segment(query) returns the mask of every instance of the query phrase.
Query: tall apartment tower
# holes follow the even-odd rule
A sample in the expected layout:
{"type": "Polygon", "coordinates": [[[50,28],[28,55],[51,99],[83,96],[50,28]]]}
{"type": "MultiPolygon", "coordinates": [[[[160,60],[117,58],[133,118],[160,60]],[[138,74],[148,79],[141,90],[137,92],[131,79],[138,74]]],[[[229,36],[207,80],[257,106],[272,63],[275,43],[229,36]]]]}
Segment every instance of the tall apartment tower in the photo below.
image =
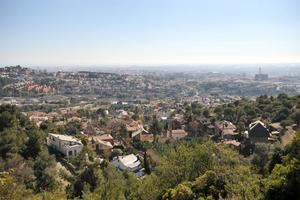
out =
{"type": "Polygon", "coordinates": [[[268,80],[268,74],[262,74],[262,71],[260,66],[259,69],[259,73],[255,75],[255,80],[258,81],[264,81],[268,80]]]}

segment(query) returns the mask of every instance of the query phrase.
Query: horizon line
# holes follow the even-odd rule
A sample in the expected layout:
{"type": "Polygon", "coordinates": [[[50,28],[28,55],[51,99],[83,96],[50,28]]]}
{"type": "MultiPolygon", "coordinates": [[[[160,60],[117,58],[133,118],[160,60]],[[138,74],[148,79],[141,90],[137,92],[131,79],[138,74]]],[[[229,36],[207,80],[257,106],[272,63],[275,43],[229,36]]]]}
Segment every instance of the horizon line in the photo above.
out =
{"type": "Polygon", "coordinates": [[[268,62],[248,63],[197,63],[193,64],[189,63],[177,63],[179,64],[172,63],[168,64],[164,63],[160,64],[146,64],[148,63],[141,64],[143,63],[137,64],[120,64],[116,63],[100,64],[1,64],[2,67],[18,66],[18,65],[22,67],[69,67],[73,66],[80,67],[86,66],[87,67],[100,67],[104,66],[109,67],[115,67],[119,66],[122,67],[141,66],[155,66],[153,67],[160,66],[193,66],[212,65],[216,66],[225,65],[281,65],[285,64],[290,65],[300,65],[300,61],[298,62],[268,62]]]}

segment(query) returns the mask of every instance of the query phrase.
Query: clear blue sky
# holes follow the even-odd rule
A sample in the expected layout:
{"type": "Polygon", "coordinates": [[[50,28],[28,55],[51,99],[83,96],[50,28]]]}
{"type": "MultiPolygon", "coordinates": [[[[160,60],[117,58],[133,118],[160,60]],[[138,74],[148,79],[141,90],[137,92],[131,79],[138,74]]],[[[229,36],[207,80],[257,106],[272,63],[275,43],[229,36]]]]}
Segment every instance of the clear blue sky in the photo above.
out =
{"type": "Polygon", "coordinates": [[[14,64],[29,65],[73,65],[122,64],[194,64],[217,63],[261,63],[300,62],[300,0],[294,0],[92,0],[0,0],[0,65],[14,64]]]}

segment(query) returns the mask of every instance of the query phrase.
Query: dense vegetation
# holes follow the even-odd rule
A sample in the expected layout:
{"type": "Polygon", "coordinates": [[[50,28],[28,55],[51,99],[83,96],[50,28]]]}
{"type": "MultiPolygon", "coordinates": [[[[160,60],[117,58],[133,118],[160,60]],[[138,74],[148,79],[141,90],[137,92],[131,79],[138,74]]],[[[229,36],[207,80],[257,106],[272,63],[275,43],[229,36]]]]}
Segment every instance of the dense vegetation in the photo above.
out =
{"type": "Polygon", "coordinates": [[[1,176],[0,195],[2,199],[19,199],[39,197],[39,195],[33,196],[35,194],[41,194],[41,192],[46,195],[46,192],[57,191],[54,193],[59,194],[59,186],[56,177],[56,169],[55,171],[56,162],[54,156],[49,155],[47,147],[45,145],[45,140],[46,134],[29,121],[27,117],[19,111],[16,107],[8,105],[2,105],[0,108],[0,165],[1,176]]]}
{"type": "Polygon", "coordinates": [[[204,117],[214,121],[217,120],[227,120],[232,122],[238,125],[239,130],[244,130],[250,123],[257,119],[260,119],[267,123],[274,123],[279,122],[285,126],[292,125],[293,123],[300,124],[300,96],[296,96],[290,97],[285,94],[280,94],[276,97],[270,96],[263,96],[257,97],[255,101],[248,99],[244,99],[227,104],[222,105],[217,107],[213,110],[211,112],[199,104],[193,103],[185,107],[185,116],[188,121],[192,121],[200,117],[204,117]]]}
{"type": "MultiPolygon", "coordinates": [[[[46,133],[51,130],[60,131],[52,123],[44,123],[39,128],[14,106],[2,105],[0,109],[0,199],[65,199],[69,198],[98,199],[113,199],[144,200],[159,199],[163,200],[231,199],[297,199],[300,195],[300,133],[297,133],[292,142],[284,147],[278,144],[257,144],[254,153],[247,158],[225,145],[212,142],[204,137],[187,141],[179,141],[174,143],[158,144],[148,144],[143,163],[147,162],[147,154],[152,169],[151,173],[143,178],[137,178],[129,171],[121,172],[112,167],[106,159],[100,164],[87,144],[79,155],[69,162],[74,166],[74,173],[67,173],[58,169],[57,165],[59,158],[52,154],[45,144],[46,133]]],[[[261,118],[270,122],[278,122],[283,125],[288,126],[294,123],[300,126],[300,116],[299,112],[300,98],[280,95],[276,98],[263,96],[254,101],[244,99],[238,102],[218,107],[214,110],[208,110],[196,105],[186,106],[185,117],[191,121],[201,116],[206,116],[209,120],[226,119],[232,121],[242,127],[246,127],[254,119],[261,118]]],[[[63,131],[71,135],[77,135],[80,128],[77,124],[70,123],[65,126],[63,131]]],[[[158,125],[156,121],[151,128],[156,131],[158,125]]]]}

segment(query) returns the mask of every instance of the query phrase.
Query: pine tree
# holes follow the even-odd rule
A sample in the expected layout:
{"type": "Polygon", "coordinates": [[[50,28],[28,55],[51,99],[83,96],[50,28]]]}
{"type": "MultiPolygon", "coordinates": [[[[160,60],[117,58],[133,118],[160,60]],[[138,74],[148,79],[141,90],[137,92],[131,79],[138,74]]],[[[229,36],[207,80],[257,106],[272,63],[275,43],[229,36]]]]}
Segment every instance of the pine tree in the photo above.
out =
{"type": "Polygon", "coordinates": [[[149,173],[150,175],[151,171],[147,157],[147,154],[145,150],[144,155],[144,165],[145,171],[148,175],[149,173]]]}

